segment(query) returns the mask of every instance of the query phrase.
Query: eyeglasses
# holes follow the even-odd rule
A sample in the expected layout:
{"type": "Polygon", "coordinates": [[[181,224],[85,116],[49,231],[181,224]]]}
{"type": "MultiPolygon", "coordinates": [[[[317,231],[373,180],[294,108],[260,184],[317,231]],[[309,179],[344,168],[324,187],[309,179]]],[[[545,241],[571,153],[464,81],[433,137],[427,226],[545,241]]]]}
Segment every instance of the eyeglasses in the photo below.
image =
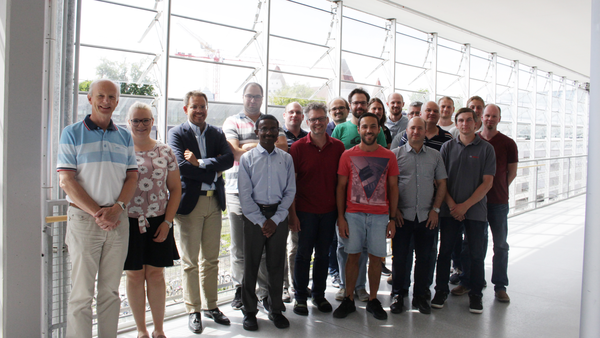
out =
{"type": "Polygon", "coordinates": [[[149,126],[151,122],[152,120],[153,122],[153,118],[148,118],[144,119],[131,119],[130,121],[133,126],[137,126],[141,123],[140,122],[144,125],[142,126],[149,126]]]}
{"type": "Polygon", "coordinates": [[[306,120],[310,123],[323,122],[328,118],[326,116],[322,116],[320,117],[310,118],[306,120]]]}
{"type": "Polygon", "coordinates": [[[278,133],[279,129],[278,127],[274,127],[270,128],[261,128],[258,130],[262,133],[265,133],[269,132],[274,133],[278,133]]]}
{"type": "Polygon", "coordinates": [[[367,105],[367,101],[354,101],[350,103],[353,105],[358,105],[356,106],[360,105],[365,106],[367,105]]]}
{"type": "Polygon", "coordinates": [[[253,100],[257,101],[262,99],[264,97],[261,95],[253,95],[247,94],[243,96],[249,101],[253,100]]]}

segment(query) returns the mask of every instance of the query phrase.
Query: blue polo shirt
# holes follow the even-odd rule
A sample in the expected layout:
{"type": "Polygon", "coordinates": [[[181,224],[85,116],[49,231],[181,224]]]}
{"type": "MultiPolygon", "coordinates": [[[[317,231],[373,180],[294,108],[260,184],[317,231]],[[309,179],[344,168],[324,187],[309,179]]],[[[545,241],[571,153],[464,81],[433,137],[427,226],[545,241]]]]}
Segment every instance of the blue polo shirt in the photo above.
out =
{"type": "MultiPolygon", "coordinates": [[[[89,114],[82,120],[66,127],[63,131],[59,142],[57,160],[57,171],[76,171],[75,179],[92,199],[100,206],[112,205],[116,202],[121,192],[128,171],[137,172],[137,164],[132,137],[128,130],[118,127],[111,121],[105,132],[91,120],[89,114]]],[[[67,195],[67,201],[73,201],[67,195]]]]}

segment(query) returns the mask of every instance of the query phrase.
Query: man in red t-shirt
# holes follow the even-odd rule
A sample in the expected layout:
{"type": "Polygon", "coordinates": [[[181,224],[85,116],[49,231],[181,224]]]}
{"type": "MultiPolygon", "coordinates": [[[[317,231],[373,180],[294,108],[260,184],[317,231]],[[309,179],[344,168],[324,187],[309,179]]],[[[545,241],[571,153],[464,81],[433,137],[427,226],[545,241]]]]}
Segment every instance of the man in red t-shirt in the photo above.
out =
{"type": "Polygon", "coordinates": [[[507,242],[508,227],[506,222],[509,209],[508,200],[509,196],[508,187],[517,175],[518,152],[516,143],[511,139],[497,130],[497,126],[501,119],[501,109],[497,105],[487,104],[482,117],[484,129],[480,132],[480,137],[491,144],[494,148],[496,156],[496,174],[493,181],[493,186],[487,194],[487,216],[493,239],[494,244],[493,248],[494,252],[493,260],[492,283],[494,284],[495,298],[501,302],[510,302],[510,298],[506,292],[508,281],[507,271],[509,246],[507,242]]]}
{"type": "Polygon", "coordinates": [[[338,212],[338,225],[340,238],[343,242],[345,251],[348,255],[346,266],[346,296],[332,315],[336,318],[343,318],[356,310],[354,303],[354,289],[358,275],[360,257],[363,250],[363,244],[367,243],[369,262],[368,272],[370,292],[366,310],[374,315],[375,319],[384,320],[388,318],[377,297],[381,268],[381,258],[386,256],[386,238],[394,237],[397,221],[396,214],[398,202],[398,178],[399,172],[395,154],[375,142],[380,129],[378,117],[371,113],[365,113],[358,118],[358,127],[361,143],[346,151],[340,158],[336,199],[338,212]]]}

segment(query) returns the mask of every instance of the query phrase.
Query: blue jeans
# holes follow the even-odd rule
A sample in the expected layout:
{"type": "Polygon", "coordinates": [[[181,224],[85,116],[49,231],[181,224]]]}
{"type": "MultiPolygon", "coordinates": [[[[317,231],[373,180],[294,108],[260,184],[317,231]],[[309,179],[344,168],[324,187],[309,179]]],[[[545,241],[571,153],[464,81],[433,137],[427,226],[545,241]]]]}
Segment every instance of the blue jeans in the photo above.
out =
{"type": "Polygon", "coordinates": [[[458,221],[451,217],[440,217],[440,248],[437,265],[436,276],[436,291],[449,293],[449,275],[451,256],[458,233],[462,225],[464,225],[466,235],[469,239],[470,275],[470,279],[472,286],[469,295],[481,296],[484,283],[484,233],[487,226],[486,221],[478,221],[470,220],[458,221]]]}
{"type": "Polygon", "coordinates": [[[437,229],[428,229],[426,226],[427,221],[420,222],[410,221],[405,219],[402,227],[396,228],[396,233],[392,241],[393,263],[393,287],[392,292],[395,294],[402,294],[402,289],[405,289],[406,267],[406,260],[407,256],[412,257],[412,252],[410,244],[414,239],[414,246],[416,258],[415,269],[414,296],[419,297],[424,297],[429,286],[429,264],[431,249],[433,245],[437,229]]]}
{"type": "Polygon", "coordinates": [[[329,253],[329,274],[333,277],[338,277],[339,279],[339,270],[337,256],[337,252],[338,242],[337,237],[334,233],[333,239],[330,246],[329,253]]]}
{"type": "Polygon", "coordinates": [[[329,257],[329,250],[334,234],[337,217],[337,211],[333,211],[325,214],[319,214],[297,211],[297,215],[300,221],[301,230],[298,234],[298,248],[295,259],[294,281],[295,297],[297,301],[304,301],[308,298],[307,289],[309,281],[309,277],[311,257],[314,249],[315,255],[313,266],[313,285],[311,290],[312,298],[317,299],[324,298],[328,273],[329,257]]]}
{"type": "Polygon", "coordinates": [[[507,242],[508,229],[507,218],[509,208],[508,204],[497,204],[487,203],[488,217],[488,222],[492,233],[494,254],[493,259],[493,269],[491,282],[495,285],[494,290],[496,291],[503,290],[505,291],[508,284],[508,278],[507,274],[509,245],[507,242]]]}

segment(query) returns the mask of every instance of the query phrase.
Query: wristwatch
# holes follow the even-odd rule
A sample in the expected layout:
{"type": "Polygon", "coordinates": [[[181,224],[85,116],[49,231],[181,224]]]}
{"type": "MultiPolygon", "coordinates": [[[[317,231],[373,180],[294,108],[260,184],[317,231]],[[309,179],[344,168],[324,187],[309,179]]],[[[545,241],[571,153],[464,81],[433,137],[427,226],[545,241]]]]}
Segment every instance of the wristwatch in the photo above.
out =
{"type": "Polygon", "coordinates": [[[396,217],[391,217],[390,215],[389,220],[389,221],[393,221],[398,222],[398,218],[396,217]]]}
{"type": "Polygon", "coordinates": [[[165,220],[163,221],[169,225],[169,229],[171,229],[173,225],[173,222],[169,221],[165,219],[165,220]]]}
{"type": "Polygon", "coordinates": [[[434,208],[436,207],[432,208],[432,210],[439,214],[441,210],[439,209],[441,208],[434,208]]]}
{"type": "Polygon", "coordinates": [[[122,202],[121,201],[117,201],[116,204],[117,204],[123,209],[121,210],[125,210],[126,209],[126,205],[122,202]]]}

